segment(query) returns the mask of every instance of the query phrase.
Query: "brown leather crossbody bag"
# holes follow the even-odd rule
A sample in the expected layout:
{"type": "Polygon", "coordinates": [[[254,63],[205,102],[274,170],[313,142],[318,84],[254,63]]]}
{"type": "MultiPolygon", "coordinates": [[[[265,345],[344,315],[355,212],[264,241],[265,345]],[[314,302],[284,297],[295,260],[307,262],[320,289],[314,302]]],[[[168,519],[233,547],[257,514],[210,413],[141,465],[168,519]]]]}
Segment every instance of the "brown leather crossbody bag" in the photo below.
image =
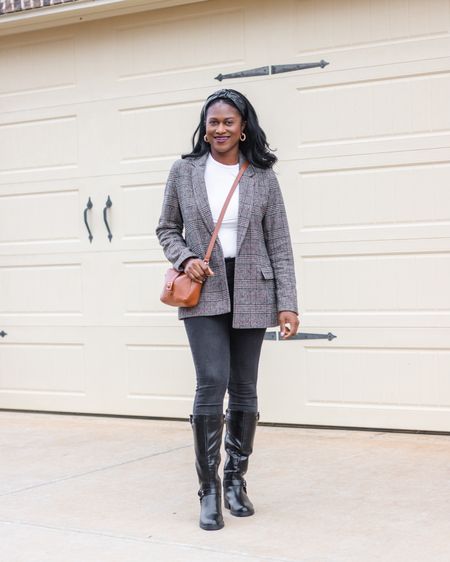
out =
{"type": "MultiPolygon", "coordinates": [[[[203,284],[190,279],[186,273],[177,270],[173,268],[169,268],[165,275],[165,280],[163,290],[159,299],[167,305],[179,307],[192,307],[198,304],[203,284]]],[[[225,201],[211,238],[207,251],[203,260],[206,265],[208,265],[226,210],[241,177],[250,163],[246,160],[241,167],[237,176],[234,181],[229,193],[225,201]]]]}

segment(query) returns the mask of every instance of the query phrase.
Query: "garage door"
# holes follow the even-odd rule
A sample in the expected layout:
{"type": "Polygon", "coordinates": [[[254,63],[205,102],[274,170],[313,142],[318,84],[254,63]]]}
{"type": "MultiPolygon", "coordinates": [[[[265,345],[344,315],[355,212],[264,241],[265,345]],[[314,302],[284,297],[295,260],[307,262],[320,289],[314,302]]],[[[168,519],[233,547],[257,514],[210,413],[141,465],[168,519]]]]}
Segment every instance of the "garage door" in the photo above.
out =
{"type": "Polygon", "coordinates": [[[253,102],[280,161],[277,168],[288,211],[296,259],[302,333],[334,334],[337,338],[264,342],[259,383],[261,420],[275,422],[437,430],[450,430],[450,191],[450,107],[449,6],[447,1],[346,2],[318,0],[250,2],[211,1],[4,37],[0,42],[0,148],[0,407],[11,408],[174,417],[189,415],[194,391],[194,374],[183,326],[158,297],[166,263],[154,234],[168,170],[180,153],[187,151],[204,98],[220,86],[214,76],[271,64],[328,61],[330,66],[276,75],[227,79],[222,84],[243,91],[253,102]]]}

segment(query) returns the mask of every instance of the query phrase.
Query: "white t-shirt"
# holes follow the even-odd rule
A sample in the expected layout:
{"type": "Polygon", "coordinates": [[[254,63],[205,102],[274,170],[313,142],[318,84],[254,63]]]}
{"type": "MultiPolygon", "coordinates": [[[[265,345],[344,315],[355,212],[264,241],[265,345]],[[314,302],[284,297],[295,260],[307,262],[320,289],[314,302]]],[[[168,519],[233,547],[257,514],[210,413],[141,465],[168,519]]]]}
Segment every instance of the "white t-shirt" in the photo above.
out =
{"type": "MultiPolygon", "coordinates": [[[[239,163],[234,165],[225,165],[215,160],[210,153],[207,158],[204,177],[211,211],[214,222],[216,224],[226,198],[239,171],[239,163]]],[[[218,236],[223,249],[224,257],[236,257],[237,231],[239,196],[239,183],[229,203],[218,236]]]]}

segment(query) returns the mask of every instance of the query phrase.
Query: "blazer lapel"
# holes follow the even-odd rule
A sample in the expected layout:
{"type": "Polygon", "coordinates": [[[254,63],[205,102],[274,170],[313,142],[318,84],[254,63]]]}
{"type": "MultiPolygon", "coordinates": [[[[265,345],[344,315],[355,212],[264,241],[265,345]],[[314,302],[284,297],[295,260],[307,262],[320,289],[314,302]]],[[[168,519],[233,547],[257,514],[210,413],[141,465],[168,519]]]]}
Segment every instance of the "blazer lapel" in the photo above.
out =
{"type": "Polygon", "coordinates": [[[209,152],[192,161],[194,165],[193,176],[193,189],[195,201],[199,212],[205,225],[212,236],[215,227],[209,203],[204,177],[206,162],[209,152]]]}
{"type": "MultiPolygon", "coordinates": [[[[237,236],[237,245],[236,254],[238,253],[249,224],[252,210],[254,191],[254,171],[251,163],[242,176],[239,183],[239,198],[237,236]]],[[[193,189],[196,205],[204,223],[211,235],[212,235],[215,226],[209,204],[204,176],[207,157],[209,153],[207,153],[192,161],[194,166],[193,173],[193,189]]],[[[240,151],[239,156],[239,163],[241,167],[246,157],[240,151]]]]}
{"type": "MultiPolygon", "coordinates": [[[[253,166],[250,164],[242,176],[239,183],[239,209],[238,216],[237,241],[236,256],[238,254],[251,218],[254,195],[255,178],[254,173],[253,166]]],[[[240,167],[245,160],[245,156],[240,151],[240,167]]]]}

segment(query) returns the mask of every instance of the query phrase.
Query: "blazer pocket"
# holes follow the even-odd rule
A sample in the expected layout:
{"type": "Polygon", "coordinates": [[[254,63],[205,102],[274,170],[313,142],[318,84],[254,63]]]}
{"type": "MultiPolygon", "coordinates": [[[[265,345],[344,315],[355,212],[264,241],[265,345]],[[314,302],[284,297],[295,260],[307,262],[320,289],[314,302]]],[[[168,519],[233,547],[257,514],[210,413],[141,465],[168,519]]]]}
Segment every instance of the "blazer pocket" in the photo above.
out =
{"type": "Polygon", "coordinates": [[[271,266],[261,266],[261,272],[264,279],[274,279],[274,274],[273,270],[271,266]]]}

